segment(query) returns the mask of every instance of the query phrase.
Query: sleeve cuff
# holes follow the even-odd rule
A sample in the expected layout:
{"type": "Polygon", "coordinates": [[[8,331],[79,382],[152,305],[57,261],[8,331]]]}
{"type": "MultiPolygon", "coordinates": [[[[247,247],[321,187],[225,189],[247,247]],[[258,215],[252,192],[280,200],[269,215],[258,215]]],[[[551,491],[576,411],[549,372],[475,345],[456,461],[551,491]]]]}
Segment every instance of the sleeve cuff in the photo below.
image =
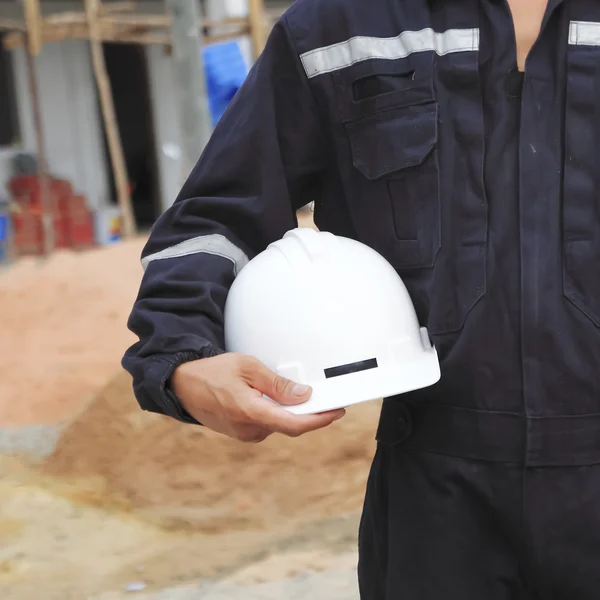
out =
{"type": "Polygon", "coordinates": [[[176,368],[184,363],[218,355],[224,352],[208,345],[199,352],[184,352],[168,355],[154,355],[147,358],[148,363],[145,371],[145,375],[135,390],[136,397],[142,409],[148,411],[163,414],[185,423],[201,425],[198,421],[187,412],[173,391],[170,385],[171,376],[176,368]]]}

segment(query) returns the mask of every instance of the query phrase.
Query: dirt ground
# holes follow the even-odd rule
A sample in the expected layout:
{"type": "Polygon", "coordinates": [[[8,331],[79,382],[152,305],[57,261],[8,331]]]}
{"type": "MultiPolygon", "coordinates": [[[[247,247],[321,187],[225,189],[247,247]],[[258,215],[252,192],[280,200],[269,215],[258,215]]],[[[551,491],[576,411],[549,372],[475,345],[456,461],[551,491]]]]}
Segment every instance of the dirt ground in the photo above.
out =
{"type": "Polygon", "coordinates": [[[354,597],[355,548],[359,514],[372,455],[379,402],[351,408],[345,418],[325,430],[293,440],[276,435],[260,445],[245,445],[213,433],[141,411],[133,398],[129,376],[120,370],[121,353],[134,338],[124,326],[141,277],[140,256],[143,238],[82,254],[60,253],[46,261],[25,260],[0,275],[3,310],[0,314],[4,343],[0,365],[0,442],[18,434],[35,436],[56,427],[58,441],[45,456],[0,455],[0,599],[9,600],[117,600],[131,596],[146,600],[300,598],[317,585],[322,595],[312,593],[313,599],[350,600],[354,597]]]}
{"type": "Polygon", "coordinates": [[[4,426],[21,426],[51,423],[67,418],[87,400],[101,389],[117,370],[122,352],[136,338],[126,329],[126,321],[137,291],[142,272],[139,258],[145,239],[139,238],[112,246],[83,253],[59,251],[46,260],[26,257],[6,271],[0,271],[0,294],[2,305],[0,312],[0,327],[3,342],[0,346],[0,424],[4,426]]]}
{"type": "Polygon", "coordinates": [[[275,436],[263,445],[250,447],[157,417],[137,412],[134,406],[116,412],[111,420],[96,419],[108,397],[103,394],[66,432],[52,457],[36,465],[24,465],[22,461],[6,458],[0,461],[0,596],[5,600],[38,599],[40,588],[46,591],[44,598],[71,599],[92,598],[104,591],[123,590],[132,582],[142,581],[147,589],[162,589],[179,583],[229,577],[248,585],[288,577],[307,571],[322,571],[356,546],[358,516],[372,451],[372,426],[377,414],[376,403],[357,407],[327,432],[318,432],[295,441],[275,436]],[[106,438],[97,437],[104,425],[106,438]],[[89,435],[89,445],[81,443],[89,435]]]}

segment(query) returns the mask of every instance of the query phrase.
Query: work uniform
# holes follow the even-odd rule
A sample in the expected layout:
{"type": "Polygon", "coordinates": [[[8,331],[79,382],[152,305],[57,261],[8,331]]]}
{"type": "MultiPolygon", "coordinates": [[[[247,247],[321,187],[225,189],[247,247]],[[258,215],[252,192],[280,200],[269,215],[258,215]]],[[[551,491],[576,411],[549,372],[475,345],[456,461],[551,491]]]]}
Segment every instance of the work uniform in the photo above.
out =
{"type": "Polygon", "coordinates": [[[443,377],[437,385],[384,402],[360,530],[359,580],[362,600],[470,600],[539,599],[598,600],[600,596],[600,114],[600,3],[592,0],[550,0],[539,37],[528,57],[525,76],[517,71],[514,31],[508,5],[503,0],[297,0],[275,27],[262,56],[229,107],[174,206],[157,221],[143,254],[145,274],[129,325],[141,339],[123,358],[142,408],[193,422],[169,389],[169,374],[182,362],[223,352],[223,305],[230,284],[249,259],[296,225],[295,210],[313,200],[317,227],[372,245],[393,264],[408,288],[422,325],[427,327],[440,356],[443,377]]]}

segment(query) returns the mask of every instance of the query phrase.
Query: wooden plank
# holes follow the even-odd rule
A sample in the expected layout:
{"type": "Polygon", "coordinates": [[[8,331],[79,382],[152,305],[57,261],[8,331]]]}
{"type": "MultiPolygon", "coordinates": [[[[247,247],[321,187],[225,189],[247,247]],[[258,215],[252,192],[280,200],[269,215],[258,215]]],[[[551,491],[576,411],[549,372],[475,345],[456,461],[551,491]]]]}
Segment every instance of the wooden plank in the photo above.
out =
{"type": "Polygon", "coordinates": [[[103,4],[99,10],[99,16],[103,16],[108,15],[115,13],[128,12],[133,12],[135,9],[135,3],[127,1],[117,1],[103,4]]]}
{"type": "MultiPolygon", "coordinates": [[[[128,43],[144,45],[171,45],[171,37],[169,33],[144,33],[134,34],[127,32],[101,32],[100,37],[101,41],[109,43],[128,43]]],[[[43,38],[43,43],[48,43],[57,42],[69,39],[76,39],[89,40],[90,36],[86,26],[85,28],[75,27],[55,29],[50,33],[44,33],[43,38]]],[[[24,45],[25,39],[22,33],[14,32],[5,36],[3,45],[6,49],[13,50],[24,45]]]]}
{"type": "MultiPolygon", "coordinates": [[[[83,32],[83,36],[78,35],[78,31],[76,27],[59,27],[48,29],[44,29],[42,33],[42,43],[47,43],[65,40],[66,39],[88,39],[87,26],[83,32]]],[[[13,32],[3,37],[3,45],[5,49],[12,50],[24,46],[26,38],[24,34],[20,32],[13,32]]]]}
{"type": "Polygon", "coordinates": [[[249,0],[249,13],[250,33],[252,42],[254,58],[257,59],[260,55],[265,47],[267,34],[266,31],[264,0],[249,0]]]}
{"type": "MultiPolygon", "coordinates": [[[[130,27],[125,28],[120,24],[118,19],[108,19],[104,17],[97,20],[97,34],[100,40],[105,42],[128,43],[133,43],[145,45],[171,45],[171,37],[170,30],[164,31],[142,31],[144,27],[132,27],[135,20],[130,23],[130,27]]],[[[79,39],[90,40],[90,34],[85,13],[76,13],[71,12],[52,15],[44,19],[44,25],[42,29],[42,43],[58,42],[69,39],[79,39]]],[[[210,32],[204,39],[205,43],[209,44],[236,38],[250,33],[250,28],[247,19],[229,19],[221,21],[204,22],[204,26],[212,25],[208,28],[210,32]],[[228,31],[220,32],[220,28],[229,25],[228,31]]],[[[24,45],[25,41],[24,33],[26,28],[23,23],[20,30],[11,26],[19,22],[13,23],[9,20],[2,20],[0,24],[0,30],[4,21],[7,29],[13,30],[3,38],[3,44],[6,49],[13,50],[24,45]]]]}
{"type": "Polygon", "coordinates": [[[42,44],[42,35],[41,31],[42,23],[40,6],[38,0],[22,0],[27,28],[28,36],[27,38],[29,51],[32,55],[37,56],[40,52],[42,44]]]}
{"type": "MultiPolygon", "coordinates": [[[[110,22],[117,25],[146,26],[159,28],[164,27],[171,27],[171,17],[167,14],[148,14],[138,13],[140,14],[110,15],[102,16],[100,20],[103,22],[110,22]]],[[[216,20],[199,19],[199,25],[210,29],[229,28],[239,26],[247,26],[250,19],[243,17],[236,17],[216,20]]]]}
{"type": "MultiPolygon", "coordinates": [[[[169,15],[153,14],[131,14],[119,15],[110,15],[101,17],[101,23],[109,23],[116,25],[157,28],[171,28],[171,19],[169,15]]],[[[227,29],[245,27],[249,25],[249,19],[245,18],[229,18],[221,20],[200,20],[198,25],[211,29],[227,29]]]]}
{"type": "Polygon", "coordinates": [[[202,23],[205,27],[210,28],[219,28],[225,26],[230,26],[234,25],[243,26],[248,26],[249,22],[249,19],[245,17],[230,17],[220,20],[202,19],[202,23]]]}
{"type": "Polygon", "coordinates": [[[171,37],[168,33],[166,34],[159,33],[153,34],[152,33],[146,34],[147,33],[134,34],[118,33],[111,37],[104,37],[103,40],[107,43],[123,43],[130,44],[153,45],[171,45],[171,37]]]}
{"type": "Polygon", "coordinates": [[[0,30],[12,31],[16,31],[27,32],[27,25],[23,22],[11,19],[4,18],[0,18],[0,30]]]}
{"type": "Polygon", "coordinates": [[[210,44],[233,39],[244,36],[250,34],[250,28],[247,24],[245,27],[237,29],[237,30],[222,34],[215,34],[204,36],[204,40],[205,44],[210,44]]]}
{"type": "MultiPolygon", "coordinates": [[[[171,17],[159,15],[124,15],[116,16],[112,15],[112,8],[109,4],[101,14],[106,16],[99,17],[98,21],[102,25],[120,25],[159,28],[171,28],[171,17]]],[[[56,26],[79,25],[87,25],[87,15],[83,12],[69,12],[51,14],[41,20],[42,37],[51,36],[56,33],[51,29],[56,26]]],[[[229,18],[221,20],[204,20],[200,23],[208,30],[213,30],[227,29],[232,36],[239,35],[240,31],[245,32],[249,31],[250,25],[248,18],[229,18]]],[[[0,18],[0,30],[16,32],[27,32],[27,26],[25,22],[6,18],[0,18]]],[[[114,10],[128,10],[128,7],[134,7],[133,3],[125,2],[114,2],[114,10]]],[[[215,35],[228,35],[224,33],[215,35]]]]}
{"type": "Polygon", "coordinates": [[[85,0],[85,5],[89,29],[93,68],[100,99],[101,108],[108,141],[112,165],[117,189],[118,201],[121,212],[124,237],[130,237],[136,234],[136,226],[129,192],[128,177],[112,95],[110,83],[106,68],[101,40],[98,28],[98,15],[100,7],[100,0],[85,0]]]}
{"type": "MultiPolygon", "coordinates": [[[[89,36],[87,24],[72,25],[58,25],[42,29],[42,43],[56,42],[68,39],[89,39],[89,36]]],[[[13,32],[3,37],[3,44],[6,49],[13,50],[25,44],[25,35],[19,32],[13,32]]]]}
{"type": "Polygon", "coordinates": [[[47,29],[48,26],[63,25],[73,25],[82,24],[87,25],[87,15],[83,12],[76,12],[70,11],[66,12],[56,13],[48,16],[43,19],[42,24],[43,29],[47,29]]]}
{"type": "Polygon", "coordinates": [[[14,31],[10,33],[3,36],[2,43],[4,48],[8,50],[13,50],[20,47],[24,45],[25,41],[25,37],[23,33],[19,31],[14,31]]]}
{"type": "MultiPolygon", "coordinates": [[[[126,32],[101,32],[100,37],[101,41],[107,43],[125,43],[145,45],[149,45],[172,46],[172,38],[170,33],[141,33],[137,34],[126,32]]],[[[43,43],[50,43],[62,41],[69,39],[76,39],[89,40],[89,34],[87,29],[71,28],[69,29],[57,29],[50,33],[44,33],[43,38],[43,43]]],[[[226,34],[218,34],[205,36],[204,40],[206,44],[216,43],[233,39],[249,34],[249,27],[245,27],[226,34]]],[[[5,36],[4,45],[6,49],[13,50],[24,45],[24,36],[20,33],[12,33],[5,36]]]]}
{"type": "Polygon", "coordinates": [[[117,26],[121,26],[153,28],[168,28],[170,25],[170,19],[165,15],[119,14],[117,15],[110,15],[101,17],[99,20],[102,24],[109,24],[117,26]]]}

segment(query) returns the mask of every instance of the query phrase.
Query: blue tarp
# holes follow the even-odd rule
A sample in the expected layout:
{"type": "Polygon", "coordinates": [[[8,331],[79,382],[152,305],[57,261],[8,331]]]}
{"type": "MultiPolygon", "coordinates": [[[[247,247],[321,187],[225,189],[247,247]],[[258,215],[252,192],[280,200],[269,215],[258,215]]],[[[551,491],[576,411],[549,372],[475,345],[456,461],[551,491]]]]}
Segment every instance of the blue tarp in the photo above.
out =
{"type": "Polygon", "coordinates": [[[213,126],[217,124],[231,100],[244,81],[248,73],[248,67],[242,53],[240,46],[237,41],[209,45],[203,48],[203,57],[206,75],[207,91],[213,126]]]}

